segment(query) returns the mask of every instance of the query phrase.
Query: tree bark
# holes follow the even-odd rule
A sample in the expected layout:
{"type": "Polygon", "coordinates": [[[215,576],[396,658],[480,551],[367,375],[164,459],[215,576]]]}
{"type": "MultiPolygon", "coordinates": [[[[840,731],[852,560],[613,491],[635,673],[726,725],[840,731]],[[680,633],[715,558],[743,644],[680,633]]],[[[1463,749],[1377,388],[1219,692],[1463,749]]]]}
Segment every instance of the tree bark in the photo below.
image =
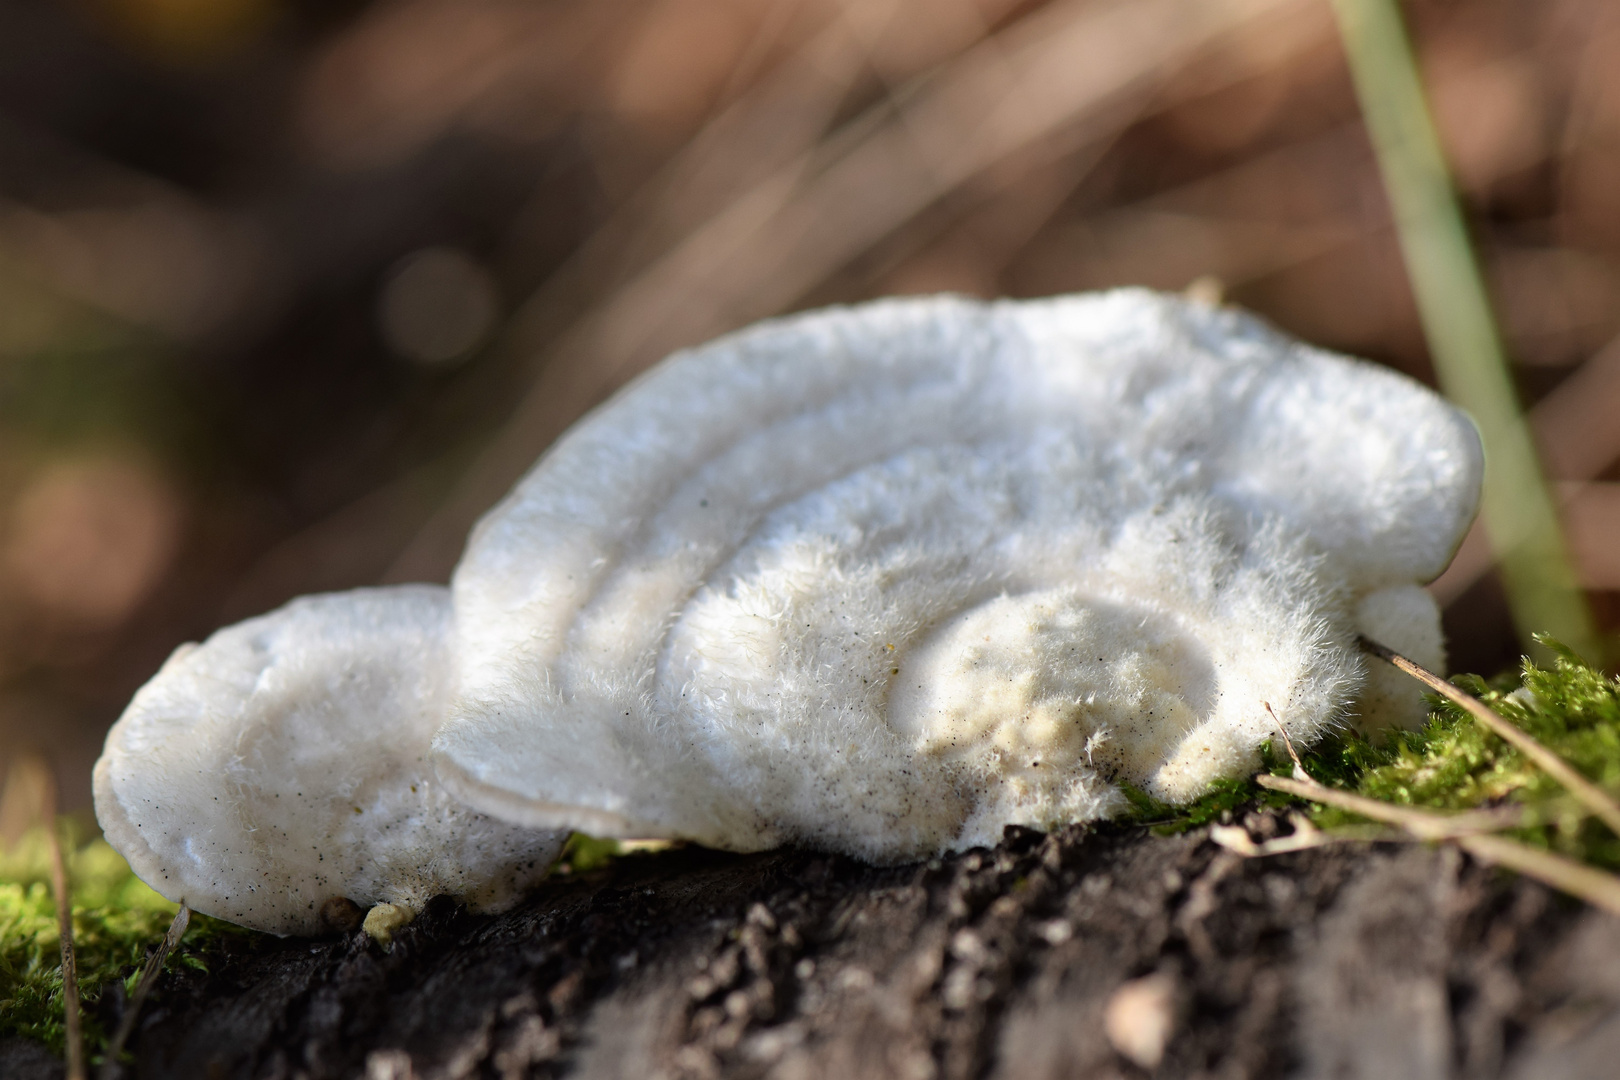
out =
{"type": "MultiPolygon", "coordinates": [[[[435,1077],[733,1078],[888,1077],[1018,1080],[1081,1077],[1585,1078],[1614,1076],[1620,1057],[1620,921],[1440,848],[1349,843],[1248,860],[1213,845],[1204,831],[1161,838],[1142,828],[1104,825],[1045,835],[1012,830],[999,848],[888,869],[798,850],[737,857],[692,848],[622,858],[597,873],[555,880],[513,912],[476,917],[441,899],[383,949],[361,935],[325,940],[226,939],[204,973],[183,967],[167,974],[141,1022],[128,1075],[143,1078],[435,1077]]],[[[1260,838],[1284,828],[1271,813],[1251,813],[1244,823],[1260,838]]]]}

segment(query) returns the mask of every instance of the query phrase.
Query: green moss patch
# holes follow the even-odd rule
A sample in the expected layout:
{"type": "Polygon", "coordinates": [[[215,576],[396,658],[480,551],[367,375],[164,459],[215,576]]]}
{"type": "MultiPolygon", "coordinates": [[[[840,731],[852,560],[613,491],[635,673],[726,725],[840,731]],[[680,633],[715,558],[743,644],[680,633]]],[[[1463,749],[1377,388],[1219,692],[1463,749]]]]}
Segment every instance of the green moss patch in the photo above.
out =
{"type": "MultiPolygon", "coordinates": [[[[73,843],[67,866],[72,883],[74,934],[87,1049],[93,1056],[104,1050],[107,1034],[98,1022],[98,1004],[116,982],[131,990],[149,951],[158,944],[178,908],[136,878],[122,858],[104,840],[73,843]]],[[[54,900],[49,887],[49,855],[45,830],[36,828],[7,853],[0,853],[0,1038],[21,1037],[37,1041],[61,1054],[64,1044],[63,1011],[58,927],[54,900]]],[[[182,944],[168,963],[203,964],[197,951],[211,936],[243,932],[205,917],[194,916],[182,944]]],[[[67,822],[66,833],[80,832],[67,822]]]]}
{"type": "MultiPolygon", "coordinates": [[[[1620,869],[1620,840],[1547,774],[1452,703],[1436,698],[1429,722],[1421,731],[1393,735],[1383,747],[1348,739],[1328,751],[1341,761],[1336,774],[1305,764],[1320,781],[1395,804],[1455,811],[1515,803],[1524,807],[1526,826],[1503,834],[1610,870],[1620,869]]],[[[1509,722],[1522,729],[1611,794],[1620,793],[1620,681],[1607,677],[1549,641],[1558,654],[1551,666],[1538,666],[1526,661],[1521,669],[1488,682],[1468,675],[1454,680],[1509,722]]],[[[1319,825],[1330,827],[1359,819],[1343,811],[1324,808],[1315,814],[1319,825]]]]}
{"type": "MultiPolygon", "coordinates": [[[[1620,869],[1620,841],[1546,773],[1451,702],[1432,695],[1430,720],[1419,731],[1391,733],[1376,743],[1347,732],[1328,739],[1303,756],[1304,769],[1319,783],[1390,803],[1435,810],[1467,810],[1513,804],[1524,807],[1525,826],[1502,834],[1610,870],[1620,869]]],[[[1543,642],[1557,654],[1552,664],[1541,667],[1526,660],[1521,668],[1488,681],[1473,675],[1453,680],[1511,723],[1518,726],[1610,793],[1620,794],[1620,681],[1604,676],[1552,641],[1543,642]]],[[[1214,822],[1240,808],[1306,806],[1303,800],[1244,781],[1223,781],[1188,806],[1171,807],[1131,789],[1132,818],[1162,833],[1175,833],[1214,822]]],[[[1337,808],[1315,807],[1311,817],[1324,830],[1365,825],[1363,818],[1337,808]]],[[[1290,776],[1294,763],[1269,744],[1263,751],[1263,771],[1290,776]]]]}

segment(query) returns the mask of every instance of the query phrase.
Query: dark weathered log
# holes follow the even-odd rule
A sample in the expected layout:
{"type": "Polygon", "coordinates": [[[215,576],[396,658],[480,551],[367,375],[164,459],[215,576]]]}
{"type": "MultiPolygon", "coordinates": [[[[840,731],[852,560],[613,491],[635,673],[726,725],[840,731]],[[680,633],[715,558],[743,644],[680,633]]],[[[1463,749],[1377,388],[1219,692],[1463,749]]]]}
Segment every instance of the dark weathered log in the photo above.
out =
{"type": "MultiPolygon", "coordinates": [[[[1349,843],[1248,860],[1210,844],[1202,831],[1174,838],[1113,826],[1010,835],[1001,847],[919,865],[881,868],[796,850],[741,857],[689,849],[625,858],[603,871],[550,885],[515,912],[475,918],[445,902],[433,905],[385,951],[361,935],[318,941],[246,939],[224,943],[207,973],[173,970],[151,1000],[134,1042],[136,1077],[826,1077],[1055,1078],[1080,1077],[1595,1077],[1612,1075],[1620,1054],[1620,921],[1470,862],[1450,849],[1349,843]],[[1115,1048],[1152,1049],[1154,1020],[1172,1023],[1160,1065],[1147,1071],[1115,1048]]],[[[1280,830],[1269,813],[1246,820],[1257,838],[1280,830]]]]}

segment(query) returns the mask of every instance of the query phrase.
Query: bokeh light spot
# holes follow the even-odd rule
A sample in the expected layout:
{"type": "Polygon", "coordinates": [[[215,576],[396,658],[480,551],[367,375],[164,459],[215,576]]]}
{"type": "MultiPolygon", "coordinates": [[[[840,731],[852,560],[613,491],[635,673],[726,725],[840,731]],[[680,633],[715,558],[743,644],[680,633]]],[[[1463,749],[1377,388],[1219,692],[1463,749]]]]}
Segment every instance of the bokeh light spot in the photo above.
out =
{"type": "Polygon", "coordinates": [[[396,263],[386,278],[380,295],[378,316],[382,333],[390,348],[403,357],[424,365],[438,365],[464,359],[488,339],[500,312],[496,286],[489,272],[466,254],[455,249],[436,247],[419,250],[396,263]]]}
{"type": "Polygon", "coordinates": [[[11,591],[59,618],[92,627],[111,626],[126,618],[156,584],[169,565],[178,545],[182,511],[178,496],[154,470],[135,461],[108,456],[49,464],[34,477],[14,504],[8,539],[0,553],[0,569],[11,591]]]}

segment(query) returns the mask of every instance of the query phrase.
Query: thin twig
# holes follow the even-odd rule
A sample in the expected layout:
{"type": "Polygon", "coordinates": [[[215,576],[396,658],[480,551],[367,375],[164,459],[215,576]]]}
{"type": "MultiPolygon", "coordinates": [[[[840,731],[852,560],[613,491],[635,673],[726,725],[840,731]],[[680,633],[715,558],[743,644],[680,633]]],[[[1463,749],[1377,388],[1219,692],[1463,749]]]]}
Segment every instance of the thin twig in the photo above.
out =
{"type": "Polygon", "coordinates": [[[58,915],[66,1050],[66,1080],[85,1080],[86,1076],[82,1037],[80,1007],[74,947],[70,885],[65,863],[57,814],[57,798],[54,774],[47,768],[44,773],[46,783],[40,807],[42,821],[47,835],[51,864],[52,887],[58,915]]]}
{"type": "Polygon", "coordinates": [[[1488,729],[1521,752],[1563,785],[1618,836],[1620,836],[1620,804],[1549,749],[1521,729],[1507,721],[1476,698],[1405,657],[1382,645],[1363,636],[1358,639],[1364,650],[1386,661],[1463,708],[1488,729]]]}
{"type": "Polygon", "coordinates": [[[1477,811],[1441,813],[1393,804],[1325,786],[1315,781],[1261,774],[1255,777],[1256,784],[1349,811],[1371,819],[1403,828],[1422,839],[1436,841],[1457,839],[1462,836],[1493,832],[1520,824],[1522,812],[1516,807],[1477,811]]]}
{"type": "Polygon", "coordinates": [[[1269,702],[1263,702],[1266,711],[1270,715],[1282,736],[1287,751],[1294,765],[1294,778],[1302,780],[1310,780],[1309,775],[1304,768],[1301,758],[1284,726],[1269,702]]]}
{"type": "Polygon", "coordinates": [[[1483,834],[1457,837],[1455,842],[1466,851],[1483,861],[1495,863],[1586,901],[1613,914],[1620,915],[1620,878],[1593,867],[1548,851],[1531,847],[1507,837],[1483,834]]]}
{"type": "Polygon", "coordinates": [[[190,908],[182,902],[164,937],[147,961],[108,1047],[100,1075],[106,1080],[119,1075],[119,1062],[126,1044],[134,1029],[145,1000],[163,969],[169,955],[178,945],[189,923],[190,908]]]}
{"type": "Polygon", "coordinates": [[[1403,807],[1325,787],[1318,783],[1262,774],[1255,778],[1259,785],[1346,810],[1379,821],[1400,826],[1421,839],[1452,842],[1484,861],[1499,864],[1620,916],[1620,878],[1559,855],[1532,847],[1491,832],[1516,823],[1493,811],[1442,814],[1403,807]]]}

